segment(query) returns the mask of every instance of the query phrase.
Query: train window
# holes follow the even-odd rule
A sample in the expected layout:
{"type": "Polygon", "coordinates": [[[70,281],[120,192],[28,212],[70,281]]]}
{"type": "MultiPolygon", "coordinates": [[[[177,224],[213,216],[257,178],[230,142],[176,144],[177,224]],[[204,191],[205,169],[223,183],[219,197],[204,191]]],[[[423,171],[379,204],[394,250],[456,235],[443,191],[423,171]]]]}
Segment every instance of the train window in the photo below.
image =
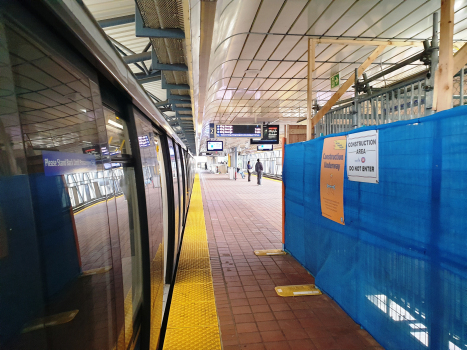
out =
{"type": "Polygon", "coordinates": [[[159,136],[150,123],[143,118],[139,112],[135,110],[137,132],[143,170],[148,223],[148,228],[150,247],[151,300],[151,349],[157,349],[163,313],[164,277],[165,266],[164,259],[164,249],[167,225],[165,225],[167,218],[167,197],[165,185],[165,175],[163,165],[161,144],[159,136]]]}
{"type": "Polygon", "coordinates": [[[93,99],[93,82],[52,49],[45,46],[12,24],[0,25],[2,76],[7,73],[11,79],[2,79],[1,91],[10,91],[2,109],[2,120],[9,123],[3,126],[13,134],[0,136],[9,139],[17,154],[24,151],[16,142],[19,137],[23,139],[25,159],[14,165],[14,158],[8,158],[8,170],[12,176],[0,178],[0,215],[8,227],[16,229],[2,238],[9,250],[0,253],[0,271],[2,278],[0,324],[0,348],[5,349],[31,348],[38,349],[111,349],[116,345],[115,313],[112,303],[114,293],[112,249],[106,202],[109,193],[105,187],[105,169],[100,159],[100,148],[103,130],[98,128],[98,119],[93,99]],[[21,129],[11,123],[19,117],[21,129]],[[21,172],[29,176],[18,176],[21,172]]]}

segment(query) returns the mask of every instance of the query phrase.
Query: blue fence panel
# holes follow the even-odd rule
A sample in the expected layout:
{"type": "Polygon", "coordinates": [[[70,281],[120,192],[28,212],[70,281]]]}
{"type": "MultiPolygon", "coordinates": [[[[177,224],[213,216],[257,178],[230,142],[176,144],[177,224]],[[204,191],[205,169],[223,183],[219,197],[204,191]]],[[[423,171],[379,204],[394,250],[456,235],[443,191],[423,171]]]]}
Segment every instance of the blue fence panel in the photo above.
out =
{"type": "Polygon", "coordinates": [[[364,127],[341,135],[373,129],[379,130],[379,184],[360,183],[344,180],[344,203],[345,227],[321,216],[319,183],[322,151],[324,137],[301,143],[286,145],[283,175],[285,187],[285,248],[315,276],[316,284],[338,302],[352,318],[370,332],[381,345],[388,349],[466,349],[467,341],[467,106],[444,111],[428,117],[373,127],[364,127]]]}

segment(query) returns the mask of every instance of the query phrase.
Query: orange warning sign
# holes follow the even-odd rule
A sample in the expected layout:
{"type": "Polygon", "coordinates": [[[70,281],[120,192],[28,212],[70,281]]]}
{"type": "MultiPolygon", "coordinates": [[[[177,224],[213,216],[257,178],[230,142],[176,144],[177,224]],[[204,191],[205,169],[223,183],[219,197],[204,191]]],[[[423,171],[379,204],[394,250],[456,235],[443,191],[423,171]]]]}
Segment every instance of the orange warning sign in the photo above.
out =
{"type": "Polygon", "coordinates": [[[346,137],[344,136],[325,138],[324,142],[322,156],[320,180],[320,195],[322,215],[327,218],[345,226],[344,215],[343,194],[344,176],[346,149],[346,137]]]}

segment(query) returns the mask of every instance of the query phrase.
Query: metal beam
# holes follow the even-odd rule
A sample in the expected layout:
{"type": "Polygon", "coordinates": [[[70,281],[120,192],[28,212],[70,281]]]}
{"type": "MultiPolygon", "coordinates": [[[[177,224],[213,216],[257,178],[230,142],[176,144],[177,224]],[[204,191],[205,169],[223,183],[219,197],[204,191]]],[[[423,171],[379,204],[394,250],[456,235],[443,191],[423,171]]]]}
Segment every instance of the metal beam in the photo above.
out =
{"type": "Polygon", "coordinates": [[[410,46],[423,47],[423,41],[386,41],[376,40],[372,41],[364,40],[359,40],[337,39],[330,39],[322,38],[320,39],[315,39],[317,44],[333,44],[348,45],[371,46],[410,46]]]}
{"type": "Polygon", "coordinates": [[[162,88],[165,89],[171,89],[175,90],[179,89],[184,90],[189,90],[190,88],[188,84],[168,84],[166,81],[164,74],[162,74],[162,79],[161,77],[162,83],[162,88]]]}
{"type": "Polygon", "coordinates": [[[154,76],[150,76],[139,78],[137,78],[137,80],[140,84],[151,83],[149,82],[160,81],[161,79],[161,75],[152,75],[154,76]]]}
{"type": "Polygon", "coordinates": [[[172,110],[175,111],[192,111],[191,106],[190,108],[186,107],[178,107],[173,104],[172,105],[172,110]]]}
{"type": "Polygon", "coordinates": [[[170,104],[170,101],[166,100],[164,101],[162,101],[155,104],[156,107],[163,106],[170,104]]]}
{"type": "Polygon", "coordinates": [[[152,64],[152,69],[170,71],[188,71],[188,67],[184,64],[162,64],[158,62],[157,56],[155,51],[153,47],[151,52],[152,64]]]}
{"type": "Polygon", "coordinates": [[[150,28],[144,27],[144,23],[138,8],[135,3],[135,37],[139,37],[162,38],[185,39],[185,33],[180,29],[160,29],[150,28]]]}
{"type": "Polygon", "coordinates": [[[135,15],[130,15],[112,18],[98,21],[98,25],[99,24],[101,28],[104,28],[126,24],[135,22],[135,15]]]}
{"type": "Polygon", "coordinates": [[[141,53],[130,55],[123,57],[123,60],[128,64],[140,62],[144,61],[151,60],[152,56],[151,52],[143,52],[141,53]]]}

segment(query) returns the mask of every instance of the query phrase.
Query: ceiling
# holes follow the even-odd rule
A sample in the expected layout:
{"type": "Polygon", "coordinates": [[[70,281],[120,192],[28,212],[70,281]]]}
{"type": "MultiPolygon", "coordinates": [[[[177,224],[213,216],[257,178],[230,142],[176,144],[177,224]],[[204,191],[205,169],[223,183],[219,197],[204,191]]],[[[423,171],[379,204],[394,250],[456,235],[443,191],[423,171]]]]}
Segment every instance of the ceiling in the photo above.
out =
{"type": "MultiPolygon", "coordinates": [[[[309,38],[319,38],[381,40],[397,39],[401,41],[429,39],[432,32],[432,13],[440,10],[440,0],[425,1],[373,0],[218,0],[210,58],[208,82],[204,107],[203,126],[210,122],[243,124],[266,122],[290,124],[306,116],[307,78],[307,43],[309,38]]],[[[341,85],[376,47],[371,46],[320,44],[316,48],[316,69],[313,84],[313,99],[317,99],[319,106],[324,105],[334,92],[330,86],[330,73],[340,72],[341,85]]],[[[388,47],[366,71],[369,77],[386,68],[420,52],[423,48],[401,47],[388,47]]],[[[373,87],[383,87],[427,69],[422,63],[417,61],[374,82],[373,87]]],[[[454,36],[456,41],[467,41],[467,0],[456,0],[454,36]]],[[[354,93],[352,87],[341,99],[352,97],[354,93]]],[[[203,127],[202,139],[208,137],[207,128],[203,127]]]]}
{"type": "MultiPolygon", "coordinates": [[[[191,94],[191,101],[183,105],[174,105],[184,108],[184,112],[165,112],[166,116],[174,119],[185,113],[185,119],[191,119],[191,124],[173,125],[180,133],[190,128],[190,143],[196,143],[196,148],[202,150],[209,135],[209,123],[251,124],[256,123],[294,124],[306,116],[307,94],[307,47],[309,38],[420,41],[430,39],[432,31],[432,13],[440,10],[440,0],[364,0],[226,0],[208,1],[215,4],[215,12],[211,9],[213,20],[209,22],[208,13],[203,6],[207,1],[193,0],[137,0],[146,27],[179,28],[185,31],[186,37],[177,48],[181,54],[174,58],[162,53],[164,47],[173,48],[175,42],[151,40],[135,36],[135,22],[103,28],[124,56],[151,50],[149,43],[155,48],[160,63],[185,64],[190,68],[186,74],[164,72],[167,83],[190,84],[190,90],[170,90],[170,94],[191,94]],[[147,9],[165,7],[170,11],[162,16],[147,9]],[[203,49],[203,45],[209,45],[208,49],[203,49]]],[[[322,107],[337,89],[330,88],[330,75],[340,72],[340,84],[346,81],[376,47],[372,46],[318,44],[316,48],[316,68],[313,80],[313,97],[322,107]]],[[[83,0],[97,21],[135,15],[135,0],[83,0]]],[[[365,70],[368,77],[420,52],[420,47],[389,47],[365,70]]],[[[467,39],[467,0],[455,0],[454,38],[458,49],[467,39]]],[[[372,87],[384,87],[425,70],[423,63],[416,61],[373,82],[372,87]]],[[[144,88],[158,101],[164,101],[169,97],[160,80],[143,84],[144,88]]],[[[135,75],[142,75],[142,65],[151,70],[151,60],[128,65],[135,75]]],[[[228,139],[228,145],[242,147],[247,139],[228,139]]],[[[354,92],[351,87],[340,99],[353,97],[354,92]]]]}

